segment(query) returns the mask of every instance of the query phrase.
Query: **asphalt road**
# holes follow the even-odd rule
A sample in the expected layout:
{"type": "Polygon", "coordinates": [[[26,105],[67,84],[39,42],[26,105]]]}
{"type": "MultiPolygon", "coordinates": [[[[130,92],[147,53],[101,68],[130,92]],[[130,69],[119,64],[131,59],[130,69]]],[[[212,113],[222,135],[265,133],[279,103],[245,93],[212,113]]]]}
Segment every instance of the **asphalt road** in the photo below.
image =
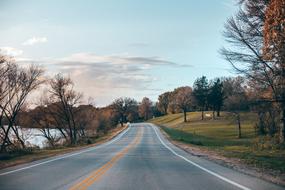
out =
{"type": "Polygon", "coordinates": [[[3,170],[0,170],[0,189],[3,190],[9,189],[14,190],[22,189],[33,190],[58,189],[82,190],[89,189],[103,189],[110,190],[114,189],[127,190],[137,190],[144,189],[148,190],[159,189],[183,189],[203,190],[212,189],[222,190],[241,189],[272,190],[285,189],[281,187],[241,173],[195,156],[189,154],[171,144],[168,140],[163,137],[158,128],[150,124],[143,123],[139,124],[131,124],[129,128],[109,142],[101,145],[76,152],[31,163],[3,170]]]}

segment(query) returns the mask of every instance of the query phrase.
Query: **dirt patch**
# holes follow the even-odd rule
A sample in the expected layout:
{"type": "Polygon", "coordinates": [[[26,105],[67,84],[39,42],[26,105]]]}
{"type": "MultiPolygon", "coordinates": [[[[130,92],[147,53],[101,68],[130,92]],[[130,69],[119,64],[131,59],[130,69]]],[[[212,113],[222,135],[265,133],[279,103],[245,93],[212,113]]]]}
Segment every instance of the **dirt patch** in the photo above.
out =
{"type": "Polygon", "coordinates": [[[285,174],[278,171],[267,169],[260,168],[244,163],[244,161],[240,159],[236,158],[232,158],[226,157],[220,154],[216,151],[203,148],[188,144],[178,141],[172,140],[168,134],[162,130],[161,131],[163,135],[171,142],[176,146],[182,149],[192,155],[204,158],[205,159],[212,161],[216,163],[230,168],[243,173],[249,175],[260,178],[267,181],[283,186],[285,186],[285,174]]]}

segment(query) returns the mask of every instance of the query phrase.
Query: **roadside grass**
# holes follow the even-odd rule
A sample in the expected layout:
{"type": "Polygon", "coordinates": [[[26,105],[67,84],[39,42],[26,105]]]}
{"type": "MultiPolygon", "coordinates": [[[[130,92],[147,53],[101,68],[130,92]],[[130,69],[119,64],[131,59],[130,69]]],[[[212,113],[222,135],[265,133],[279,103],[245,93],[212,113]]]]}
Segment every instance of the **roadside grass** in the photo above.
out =
{"type": "Polygon", "coordinates": [[[109,140],[126,128],[126,126],[122,127],[120,127],[120,126],[116,128],[111,130],[106,134],[100,136],[92,137],[90,138],[90,142],[86,143],[80,143],[76,145],[72,146],[59,146],[54,148],[36,149],[31,149],[21,150],[10,153],[0,155],[0,169],[30,162],[46,158],[76,151],[103,143],[109,140]]]}
{"type": "MultiPolygon", "coordinates": [[[[240,113],[241,117],[242,139],[237,139],[237,126],[235,117],[233,113],[225,112],[221,112],[221,117],[217,117],[215,121],[210,118],[206,118],[202,122],[201,117],[201,112],[191,112],[187,114],[189,121],[184,123],[182,114],[174,114],[160,117],[149,120],[149,122],[159,125],[173,140],[181,141],[185,143],[191,144],[200,148],[216,151],[218,153],[226,157],[233,158],[238,158],[244,162],[262,169],[271,169],[285,174],[285,149],[278,149],[270,147],[265,148],[261,148],[257,145],[259,141],[254,128],[257,120],[257,116],[255,113],[247,112],[240,113]]],[[[204,113],[210,114],[210,112],[206,112],[204,113]]]]}

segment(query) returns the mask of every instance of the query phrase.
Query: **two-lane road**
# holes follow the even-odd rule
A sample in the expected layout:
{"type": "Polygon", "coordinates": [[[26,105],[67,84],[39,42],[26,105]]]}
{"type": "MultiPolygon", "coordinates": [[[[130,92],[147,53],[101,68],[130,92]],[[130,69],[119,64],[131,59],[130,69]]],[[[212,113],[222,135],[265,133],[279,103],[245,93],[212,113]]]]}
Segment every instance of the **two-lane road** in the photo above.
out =
{"type": "Polygon", "coordinates": [[[141,123],[139,124],[131,124],[130,127],[110,142],[94,147],[77,152],[68,154],[39,161],[28,164],[6,169],[0,171],[0,189],[3,190],[9,189],[13,190],[24,189],[30,190],[61,189],[79,190],[92,189],[107,189],[105,190],[118,189],[124,190],[143,189],[149,190],[156,189],[193,189],[197,190],[216,189],[220,190],[239,189],[273,190],[284,189],[278,186],[224,167],[209,161],[193,156],[178,148],[173,145],[160,133],[159,129],[151,124],[141,123]]]}

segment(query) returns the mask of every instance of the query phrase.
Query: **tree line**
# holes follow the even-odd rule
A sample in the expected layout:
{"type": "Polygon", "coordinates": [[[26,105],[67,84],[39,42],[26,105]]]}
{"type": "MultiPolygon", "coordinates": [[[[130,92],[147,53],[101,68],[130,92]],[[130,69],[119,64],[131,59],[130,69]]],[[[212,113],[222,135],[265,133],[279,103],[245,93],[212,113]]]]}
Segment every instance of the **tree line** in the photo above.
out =
{"type": "Polygon", "coordinates": [[[99,108],[94,106],[94,104],[91,97],[88,104],[83,104],[82,98],[84,94],[77,92],[74,88],[74,84],[71,78],[59,73],[54,76],[49,78],[44,75],[44,71],[40,66],[32,65],[22,67],[11,57],[4,55],[0,55],[0,137],[1,153],[28,149],[26,142],[27,138],[22,131],[25,129],[35,128],[40,130],[42,136],[46,139],[48,147],[53,147],[65,145],[69,146],[73,146],[77,144],[91,143],[98,138],[119,125],[123,126],[126,122],[132,122],[142,120],[147,120],[152,117],[153,111],[153,105],[149,98],[144,98],[140,104],[132,98],[124,97],[116,99],[108,106],[99,108]],[[33,109],[27,99],[32,96],[34,92],[38,93],[35,96],[37,100],[33,109]]]}

